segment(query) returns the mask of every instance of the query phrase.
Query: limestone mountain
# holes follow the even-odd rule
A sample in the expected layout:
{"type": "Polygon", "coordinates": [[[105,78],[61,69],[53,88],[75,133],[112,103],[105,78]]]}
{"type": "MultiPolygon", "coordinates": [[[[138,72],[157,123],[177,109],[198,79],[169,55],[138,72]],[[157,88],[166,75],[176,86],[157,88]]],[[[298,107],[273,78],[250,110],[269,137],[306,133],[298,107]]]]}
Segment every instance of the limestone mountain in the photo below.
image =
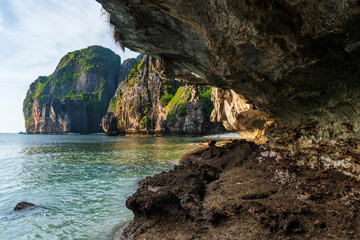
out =
{"type": "Polygon", "coordinates": [[[108,135],[131,134],[190,134],[192,135],[225,131],[221,124],[210,122],[210,114],[214,107],[210,97],[212,89],[209,87],[203,87],[189,86],[172,79],[168,80],[161,78],[154,68],[152,61],[156,61],[149,56],[145,56],[139,61],[133,62],[134,66],[125,80],[119,84],[119,86],[109,105],[108,112],[102,121],[102,125],[105,131],[108,135]]]}
{"type": "Polygon", "coordinates": [[[142,59],[144,56],[143,54],[139,54],[136,58],[129,58],[123,61],[123,62],[120,69],[119,76],[119,83],[123,82],[128,76],[130,72],[135,65],[137,63],[142,60],[142,59]]]}
{"type": "Polygon", "coordinates": [[[23,110],[25,121],[25,125],[27,133],[55,133],[53,134],[74,132],[83,134],[90,133],[102,132],[102,128],[99,125],[102,117],[106,112],[109,101],[113,96],[119,80],[120,62],[120,57],[110,50],[99,46],[91,46],[87,48],[66,54],[61,60],[54,72],[49,76],[41,76],[31,84],[23,104],[23,110]]]}

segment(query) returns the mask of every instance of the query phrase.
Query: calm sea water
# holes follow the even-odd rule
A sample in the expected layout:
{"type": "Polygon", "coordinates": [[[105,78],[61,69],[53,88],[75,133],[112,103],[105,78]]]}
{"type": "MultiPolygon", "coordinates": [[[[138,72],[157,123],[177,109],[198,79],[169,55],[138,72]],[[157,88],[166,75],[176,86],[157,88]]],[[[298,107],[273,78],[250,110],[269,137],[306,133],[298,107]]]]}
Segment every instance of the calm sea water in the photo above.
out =
{"type": "Polygon", "coordinates": [[[53,240],[58,239],[110,239],[116,227],[132,219],[132,213],[125,206],[126,198],[136,191],[138,180],[171,168],[174,163],[185,153],[197,147],[192,143],[204,141],[200,138],[146,138],[106,137],[102,135],[94,135],[82,136],[78,135],[62,136],[24,135],[12,134],[0,134],[0,240],[40,239],[53,240]],[[22,201],[28,201],[45,207],[39,209],[16,212],[12,211],[16,204],[22,201]]]}

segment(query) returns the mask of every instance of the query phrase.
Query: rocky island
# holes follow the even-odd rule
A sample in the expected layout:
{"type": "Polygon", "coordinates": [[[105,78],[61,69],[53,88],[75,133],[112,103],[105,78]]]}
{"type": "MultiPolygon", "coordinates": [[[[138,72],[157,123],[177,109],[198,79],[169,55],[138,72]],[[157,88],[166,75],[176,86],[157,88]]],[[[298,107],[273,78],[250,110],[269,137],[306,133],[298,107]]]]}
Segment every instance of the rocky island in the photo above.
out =
{"type": "Polygon", "coordinates": [[[120,68],[120,57],[110,50],[99,46],[91,46],[91,47],[66,54],[61,60],[53,74],[49,76],[42,76],[32,83],[24,101],[23,109],[25,120],[26,133],[55,134],[61,134],[73,132],[85,134],[88,133],[97,133],[103,131],[99,124],[115,91],[117,87],[120,68]]]}
{"type": "Polygon", "coordinates": [[[151,56],[154,69],[161,77],[169,79],[175,78],[194,86],[207,85],[219,88],[211,94],[215,107],[211,120],[223,122],[226,129],[264,141],[259,145],[243,141],[220,143],[191,152],[182,158],[181,164],[168,173],[163,173],[139,182],[140,189],[127,200],[127,207],[133,211],[135,217],[122,234],[122,239],[360,239],[359,219],[360,207],[359,169],[360,157],[360,105],[359,101],[360,87],[360,5],[358,0],[321,1],[259,1],[255,0],[233,1],[179,1],[97,0],[109,14],[109,22],[113,25],[115,40],[122,46],[151,56]]]}
{"type": "Polygon", "coordinates": [[[32,83],[25,99],[23,108],[27,133],[50,134],[59,134],[78,133],[85,134],[105,131],[107,135],[132,135],[136,134],[149,135],[162,135],[166,134],[187,135],[195,135],[217,133],[226,131],[222,124],[210,122],[210,115],[214,107],[211,98],[212,88],[204,86],[194,87],[172,79],[165,79],[159,76],[153,66],[151,57],[140,55],[136,58],[127,59],[120,66],[120,57],[108,49],[98,46],[93,46],[84,49],[69,53],[62,58],[54,73],[48,77],[42,76],[32,83]]]}

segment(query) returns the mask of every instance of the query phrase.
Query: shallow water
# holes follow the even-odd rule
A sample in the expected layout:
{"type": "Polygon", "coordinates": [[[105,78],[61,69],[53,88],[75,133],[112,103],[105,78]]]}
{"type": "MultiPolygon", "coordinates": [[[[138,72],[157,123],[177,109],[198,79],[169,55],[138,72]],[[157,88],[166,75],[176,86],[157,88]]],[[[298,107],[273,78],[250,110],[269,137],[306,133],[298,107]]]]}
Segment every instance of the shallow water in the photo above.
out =
{"type": "Polygon", "coordinates": [[[96,240],[105,239],[110,239],[116,227],[132,219],[132,213],[125,206],[126,198],[136,191],[136,182],[146,176],[151,175],[170,169],[183,154],[198,147],[192,143],[203,141],[203,138],[148,138],[106,137],[102,135],[83,135],[60,136],[34,135],[0,134],[0,239],[4,240],[39,239],[92,239],[96,240]],[[27,201],[45,207],[36,209],[17,212],[12,211],[16,204],[22,201],[27,201]]]}

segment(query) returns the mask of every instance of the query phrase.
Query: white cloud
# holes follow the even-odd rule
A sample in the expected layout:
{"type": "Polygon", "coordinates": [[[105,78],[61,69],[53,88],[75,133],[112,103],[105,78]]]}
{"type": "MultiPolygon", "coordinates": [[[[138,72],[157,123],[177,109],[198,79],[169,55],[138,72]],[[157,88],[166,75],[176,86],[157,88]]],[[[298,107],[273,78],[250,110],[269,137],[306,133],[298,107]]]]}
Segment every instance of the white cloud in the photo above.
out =
{"type": "Polygon", "coordinates": [[[4,29],[3,22],[3,17],[1,11],[0,13],[0,32],[4,29]]]}
{"type": "Polygon", "coordinates": [[[0,132],[9,131],[18,131],[23,130],[23,119],[18,119],[22,109],[21,103],[31,82],[35,80],[39,75],[47,75],[51,74],[62,56],[69,52],[86,47],[90,45],[101,45],[110,48],[121,56],[123,60],[127,58],[136,56],[137,54],[127,50],[124,54],[120,49],[112,40],[111,30],[106,21],[105,17],[101,17],[100,11],[101,7],[95,0],[49,0],[45,1],[29,0],[16,1],[4,0],[0,0],[2,6],[8,6],[0,9],[0,89],[2,90],[0,96],[0,132]],[[11,105],[12,112],[5,112],[10,108],[2,106],[6,103],[11,105]],[[16,100],[9,104],[10,99],[14,99],[14,95],[16,100]]]}

